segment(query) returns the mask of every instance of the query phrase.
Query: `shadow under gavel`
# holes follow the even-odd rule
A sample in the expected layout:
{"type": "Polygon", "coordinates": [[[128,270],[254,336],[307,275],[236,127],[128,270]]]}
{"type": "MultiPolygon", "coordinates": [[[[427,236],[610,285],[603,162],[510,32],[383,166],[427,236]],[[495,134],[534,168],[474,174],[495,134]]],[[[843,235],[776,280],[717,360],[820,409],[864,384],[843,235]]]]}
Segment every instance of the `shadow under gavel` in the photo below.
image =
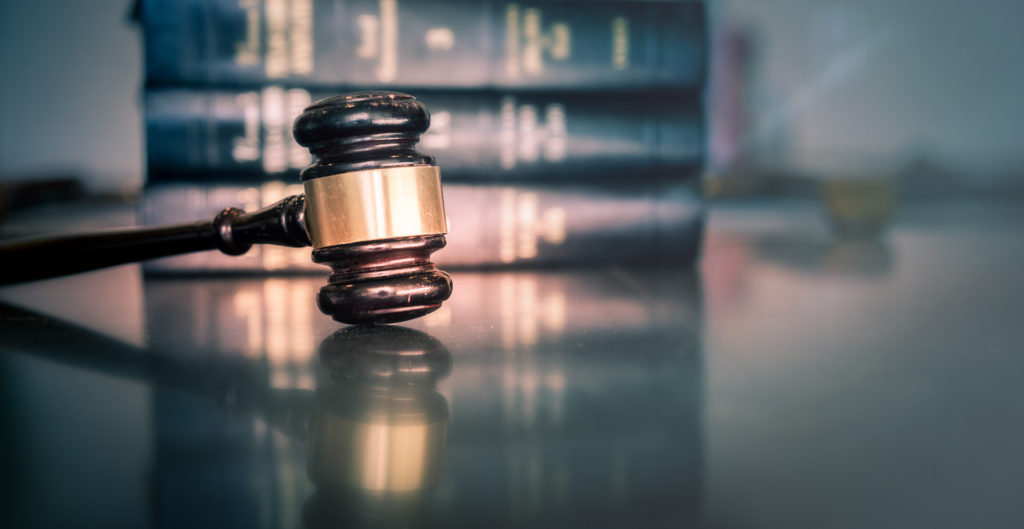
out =
{"type": "Polygon", "coordinates": [[[433,157],[416,151],[416,143],[429,126],[429,111],[411,95],[379,91],[341,95],[316,102],[294,120],[294,138],[315,156],[316,162],[302,171],[304,195],[291,196],[252,214],[233,208],[224,209],[210,221],[170,226],[130,229],[12,242],[0,246],[0,285],[48,278],[143,260],[214,249],[229,255],[244,255],[255,243],[294,247],[313,246],[312,259],[333,269],[327,285],[321,289],[316,302],[322,311],[341,323],[364,324],[391,323],[415,318],[436,310],[451,295],[451,278],[429,260],[432,253],[444,247],[447,229],[439,170],[433,157]]]}

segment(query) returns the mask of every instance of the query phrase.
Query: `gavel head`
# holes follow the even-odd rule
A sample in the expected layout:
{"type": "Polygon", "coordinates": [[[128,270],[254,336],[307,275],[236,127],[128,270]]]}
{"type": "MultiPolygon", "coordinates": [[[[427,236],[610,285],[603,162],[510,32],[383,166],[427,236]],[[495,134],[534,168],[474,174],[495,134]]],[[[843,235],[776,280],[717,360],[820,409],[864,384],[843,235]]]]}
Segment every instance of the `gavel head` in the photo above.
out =
{"type": "Polygon", "coordinates": [[[313,261],[332,267],[329,283],[318,292],[319,309],[339,322],[357,324],[392,323],[418,317],[436,310],[451,295],[452,279],[429,260],[432,253],[445,245],[446,224],[439,170],[432,157],[414,150],[420,135],[429,127],[429,115],[424,105],[408,94],[376,91],[341,95],[316,102],[295,119],[294,138],[310,150],[317,160],[301,173],[306,199],[306,224],[313,247],[313,261]]]}

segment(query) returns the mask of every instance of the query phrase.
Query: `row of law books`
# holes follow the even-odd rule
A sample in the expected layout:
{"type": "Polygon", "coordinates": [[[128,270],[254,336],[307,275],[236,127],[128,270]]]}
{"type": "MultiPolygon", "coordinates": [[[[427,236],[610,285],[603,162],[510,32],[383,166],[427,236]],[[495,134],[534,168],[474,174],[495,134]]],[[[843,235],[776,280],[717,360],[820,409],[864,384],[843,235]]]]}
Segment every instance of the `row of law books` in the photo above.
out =
{"type": "MultiPolygon", "coordinates": [[[[704,4],[698,1],[551,1],[513,2],[478,0],[141,0],[139,11],[146,49],[145,119],[148,178],[143,197],[142,218],[151,225],[207,218],[227,206],[258,208],[301,190],[297,174],[313,161],[309,152],[292,140],[292,120],[311,102],[342,92],[387,88],[413,94],[431,110],[431,125],[417,149],[434,156],[441,170],[449,227],[448,246],[434,257],[443,266],[549,265],[618,262],[692,262],[699,252],[703,220],[700,179],[705,147],[704,89],[707,52],[704,4]]],[[[308,250],[265,247],[239,258],[207,253],[150,262],[147,270],[171,272],[202,271],[322,270],[309,260],[308,250]]]]}

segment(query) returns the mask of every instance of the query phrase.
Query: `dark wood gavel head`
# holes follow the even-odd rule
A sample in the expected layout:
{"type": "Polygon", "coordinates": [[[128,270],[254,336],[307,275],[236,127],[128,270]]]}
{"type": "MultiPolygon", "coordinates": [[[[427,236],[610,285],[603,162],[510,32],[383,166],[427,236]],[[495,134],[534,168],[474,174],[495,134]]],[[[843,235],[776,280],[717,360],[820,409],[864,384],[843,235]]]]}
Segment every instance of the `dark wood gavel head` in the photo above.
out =
{"type": "Polygon", "coordinates": [[[451,278],[430,261],[431,254],[445,245],[446,224],[439,170],[432,156],[416,152],[416,142],[429,125],[429,114],[424,105],[411,96],[394,92],[374,91],[341,95],[316,102],[297,117],[293,126],[296,141],[309,149],[317,161],[302,172],[306,203],[305,220],[313,248],[313,261],[332,267],[329,283],[319,291],[318,304],[322,311],[342,323],[365,324],[392,323],[418,317],[436,310],[452,294],[451,278]]]}

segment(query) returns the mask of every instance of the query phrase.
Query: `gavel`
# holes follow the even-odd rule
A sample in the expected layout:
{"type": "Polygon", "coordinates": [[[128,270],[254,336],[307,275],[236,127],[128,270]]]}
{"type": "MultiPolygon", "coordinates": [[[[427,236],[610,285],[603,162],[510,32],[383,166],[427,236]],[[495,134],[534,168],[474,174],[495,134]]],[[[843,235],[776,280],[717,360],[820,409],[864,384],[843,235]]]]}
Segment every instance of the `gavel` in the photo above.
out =
{"type": "Polygon", "coordinates": [[[296,141],[310,150],[316,161],[301,172],[304,194],[289,197],[258,211],[248,213],[236,208],[226,208],[209,221],[161,227],[135,228],[14,242],[0,247],[0,285],[42,279],[154,258],[215,249],[229,255],[242,255],[256,243],[296,247],[312,246],[312,261],[329,266],[332,272],[317,298],[319,309],[339,322],[353,324],[386,324],[415,318],[436,310],[452,293],[451,277],[431,263],[431,254],[444,246],[447,229],[439,170],[433,157],[415,150],[419,137],[429,126],[429,114],[425,106],[410,95],[394,92],[372,91],[333,96],[310,105],[295,120],[293,130],[296,141]]]}

